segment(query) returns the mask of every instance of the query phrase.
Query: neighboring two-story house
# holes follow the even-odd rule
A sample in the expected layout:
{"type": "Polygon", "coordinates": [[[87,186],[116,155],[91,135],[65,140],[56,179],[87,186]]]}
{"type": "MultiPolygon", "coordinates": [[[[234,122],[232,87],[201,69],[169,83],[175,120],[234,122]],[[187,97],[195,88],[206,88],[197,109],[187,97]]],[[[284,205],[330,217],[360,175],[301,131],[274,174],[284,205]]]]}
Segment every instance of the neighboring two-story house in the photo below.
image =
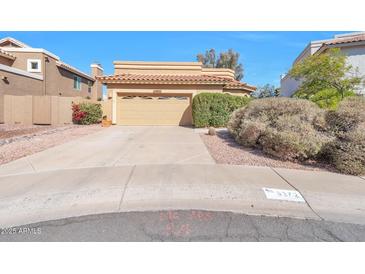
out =
{"type": "Polygon", "coordinates": [[[91,64],[91,76],[61,61],[59,57],[52,53],[44,49],[31,47],[13,38],[8,37],[0,40],[0,95],[43,95],[90,98],[90,99],[97,100],[102,98],[102,85],[96,81],[95,77],[103,75],[103,70],[101,66],[97,64],[91,64]]]}
{"type": "MultiPolygon", "coordinates": [[[[304,50],[300,54],[295,60],[293,64],[294,65],[302,60],[307,57],[314,54],[320,54],[331,48],[340,48],[341,52],[347,56],[347,62],[352,65],[355,69],[357,68],[359,75],[364,76],[365,74],[365,32],[358,33],[351,33],[347,34],[335,35],[333,39],[330,39],[310,42],[304,50]]],[[[293,79],[287,75],[282,75],[280,83],[281,83],[280,90],[281,96],[292,96],[296,92],[300,85],[300,80],[293,79]]],[[[365,87],[363,84],[358,87],[357,92],[360,94],[365,94],[365,87]]]]}

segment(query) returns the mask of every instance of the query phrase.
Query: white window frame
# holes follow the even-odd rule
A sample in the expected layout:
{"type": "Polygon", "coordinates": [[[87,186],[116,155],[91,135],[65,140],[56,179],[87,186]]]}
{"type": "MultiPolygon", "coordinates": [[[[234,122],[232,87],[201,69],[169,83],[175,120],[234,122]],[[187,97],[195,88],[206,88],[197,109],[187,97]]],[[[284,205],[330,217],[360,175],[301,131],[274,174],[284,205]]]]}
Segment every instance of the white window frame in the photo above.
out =
{"type": "Polygon", "coordinates": [[[27,71],[30,72],[35,72],[40,73],[41,71],[41,60],[39,59],[27,59],[27,71]],[[32,69],[32,63],[36,63],[38,64],[38,68],[36,69],[32,69]]]}
{"type": "Polygon", "coordinates": [[[81,77],[80,77],[76,75],[74,75],[73,78],[73,88],[76,90],[81,91],[81,77]],[[76,83],[76,88],[75,85],[75,80],[77,84],[76,83]]]}

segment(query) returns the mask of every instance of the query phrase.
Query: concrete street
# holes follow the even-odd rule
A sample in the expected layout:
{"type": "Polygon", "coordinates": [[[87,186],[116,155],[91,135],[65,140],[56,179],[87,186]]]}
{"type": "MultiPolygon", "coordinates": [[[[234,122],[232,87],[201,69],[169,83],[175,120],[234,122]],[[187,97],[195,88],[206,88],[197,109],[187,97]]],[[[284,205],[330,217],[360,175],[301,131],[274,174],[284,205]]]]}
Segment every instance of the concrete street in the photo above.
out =
{"type": "Polygon", "coordinates": [[[337,174],[328,172],[295,170],[265,167],[240,166],[215,164],[197,133],[193,129],[181,127],[112,127],[102,131],[0,166],[0,227],[4,228],[33,223],[64,218],[95,214],[140,211],[177,210],[198,210],[227,211],[246,214],[304,218],[313,220],[365,224],[365,178],[337,174]],[[281,199],[268,199],[262,188],[269,188],[290,191],[296,191],[305,199],[302,201],[290,201],[281,199]]]}
{"type": "Polygon", "coordinates": [[[257,216],[220,212],[190,210],[185,211],[136,212],[96,215],[51,221],[18,227],[11,230],[0,230],[0,241],[264,241],[268,242],[275,241],[365,241],[365,225],[360,225],[301,219],[257,216]]]}

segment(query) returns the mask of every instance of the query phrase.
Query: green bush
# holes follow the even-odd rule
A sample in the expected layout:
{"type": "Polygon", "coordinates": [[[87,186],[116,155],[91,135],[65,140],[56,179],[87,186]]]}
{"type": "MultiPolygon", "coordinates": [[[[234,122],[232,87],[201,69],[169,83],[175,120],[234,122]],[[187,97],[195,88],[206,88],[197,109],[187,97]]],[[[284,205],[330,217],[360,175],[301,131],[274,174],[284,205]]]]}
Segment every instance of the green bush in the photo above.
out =
{"type": "Polygon", "coordinates": [[[78,104],[74,104],[72,108],[73,110],[73,122],[77,124],[87,125],[99,123],[101,121],[102,117],[102,111],[101,104],[90,103],[88,102],[78,104]]]}
{"type": "Polygon", "coordinates": [[[211,126],[216,127],[222,127],[226,126],[232,112],[237,109],[241,107],[246,105],[250,100],[249,98],[240,96],[236,96],[228,94],[218,93],[201,93],[193,97],[193,119],[195,127],[207,127],[211,126]]]}
{"type": "MultiPolygon", "coordinates": [[[[338,106],[342,99],[341,95],[334,89],[325,89],[318,92],[309,98],[312,102],[316,103],[319,107],[326,109],[335,110],[338,106]]],[[[351,92],[347,92],[343,95],[346,97],[354,96],[355,94],[356,93],[349,91],[351,92]]]]}
{"type": "Polygon", "coordinates": [[[323,158],[334,166],[338,170],[343,173],[355,175],[365,175],[365,127],[360,127],[355,130],[348,132],[344,134],[340,137],[324,146],[322,153],[323,158]]]}
{"type": "Polygon", "coordinates": [[[284,160],[304,160],[315,157],[321,149],[323,145],[330,141],[330,137],[326,135],[324,131],[325,127],[324,111],[319,108],[316,104],[307,100],[288,98],[265,98],[252,101],[247,106],[235,111],[232,115],[228,125],[228,129],[238,143],[247,146],[260,148],[266,153],[284,160]]]}
{"type": "Polygon", "coordinates": [[[328,125],[330,129],[334,134],[339,135],[356,129],[360,124],[365,123],[365,97],[359,96],[352,97],[348,97],[343,100],[339,105],[337,110],[333,111],[329,111],[326,116],[326,120],[328,125]]]}

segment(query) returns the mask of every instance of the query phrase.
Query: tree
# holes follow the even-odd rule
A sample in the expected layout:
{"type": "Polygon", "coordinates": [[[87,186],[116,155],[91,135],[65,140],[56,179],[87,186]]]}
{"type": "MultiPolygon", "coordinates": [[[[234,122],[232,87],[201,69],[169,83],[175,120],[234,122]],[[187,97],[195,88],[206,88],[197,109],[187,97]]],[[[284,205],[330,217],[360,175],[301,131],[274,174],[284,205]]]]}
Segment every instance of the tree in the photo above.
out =
{"type": "Polygon", "coordinates": [[[257,88],[257,89],[254,93],[254,97],[259,98],[273,97],[277,97],[278,95],[277,89],[272,85],[268,84],[265,85],[257,88]]]}
{"type": "Polygon", "coordinates": [[[197,55],[197,60],[203,64],[203,67],[212,68],[227,68],[231,69],[235,71],[235,78],[236,80],[240,80],[242,79],[244,75],[244,71],[242,63],[238,63],[239,57],[240,55],[232,49],[230,49],[226,52],[221,52],[218,58],[214,49],[210,49],[205,52],[205,54],[201,53],[197,55]]]}
{"type": "Polygon", "coordinates": [[[360,83],[362,82],[363,78],[358,76],[358,71],[346,62],[347,57],[341,53],[340,49],[329,49],[328,51],[321,54],[315,54],[306,58],[302,61],[294,65],[292,69],[289,71],[289,75],[297,80],[301,81],[299,88],[295,95],[297,97],[310,99],[315,94],[323,90],[335,90],[339,95],[342,100],[348,92],[353,92],[360,83]]]}

